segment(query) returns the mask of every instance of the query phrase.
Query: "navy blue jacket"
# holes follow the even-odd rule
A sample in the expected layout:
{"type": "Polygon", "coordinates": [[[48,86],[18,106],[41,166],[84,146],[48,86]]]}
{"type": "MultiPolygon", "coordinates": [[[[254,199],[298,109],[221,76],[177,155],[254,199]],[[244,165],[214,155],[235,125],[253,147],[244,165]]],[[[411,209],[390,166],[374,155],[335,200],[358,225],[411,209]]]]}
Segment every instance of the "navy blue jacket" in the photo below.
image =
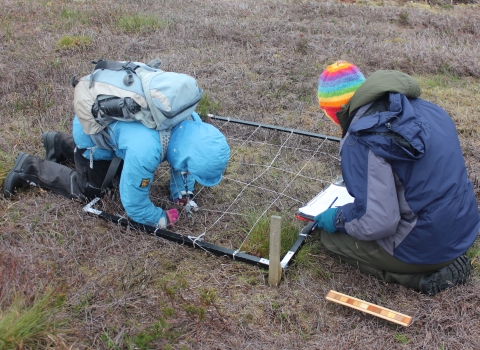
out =
{"type": "Polygon", "coordinates": [[[378,101],[360,108],[349,125],[341,144],[342,172],[348,191],[355,198],[355,202],[338,208],[335,223],[337,229],[359,240],[374,240],[389,253],[406,263],[419,264],[435,264],[445,262],[462,255],[473,243],[477,237],[480,225],[478,207],[471,182],[468,177],[455,125],[449,115],[439,106],[419,98],[408,98],[400,93],[386,93],[382,107],[378,101]]]}

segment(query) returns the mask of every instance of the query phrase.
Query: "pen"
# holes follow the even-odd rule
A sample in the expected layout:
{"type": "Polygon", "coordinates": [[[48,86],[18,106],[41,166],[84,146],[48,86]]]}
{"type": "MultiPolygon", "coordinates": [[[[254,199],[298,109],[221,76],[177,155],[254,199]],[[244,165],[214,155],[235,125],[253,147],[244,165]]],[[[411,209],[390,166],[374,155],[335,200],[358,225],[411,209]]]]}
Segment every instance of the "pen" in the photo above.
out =
{"type": "Polygon", "coordinates": [[[336,197],[327,209],[331,208],[338,198],[339,197],[336,197]]]}
{"type": "MultiPolygon", "coordinates": [[[[338,198],[339,197],[335,197],[335,198],[332,202],[327,209],[330,209],[336,201],[338,198]]],[[[317,226],[317,223],[315,223],[312,228],[313,231],[317,226]]]]}

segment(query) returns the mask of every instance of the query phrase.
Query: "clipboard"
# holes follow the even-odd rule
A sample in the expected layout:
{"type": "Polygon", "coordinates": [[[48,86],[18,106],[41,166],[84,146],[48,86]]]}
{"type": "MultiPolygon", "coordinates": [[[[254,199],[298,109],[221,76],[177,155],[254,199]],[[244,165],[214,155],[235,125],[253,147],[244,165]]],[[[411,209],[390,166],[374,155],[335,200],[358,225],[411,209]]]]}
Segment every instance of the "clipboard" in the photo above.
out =
{"type": "Polygon", "coordinates": [[[353,203],[354,199],[348,192],[344,184],[343,179],[329,185],[312,199],[304,206],[298,209],[296,213],[296,218],[300,220],[313,222],[316,215],[317,215],[330,208],[334,208],[342,206],[346,204],[353,203]]]}

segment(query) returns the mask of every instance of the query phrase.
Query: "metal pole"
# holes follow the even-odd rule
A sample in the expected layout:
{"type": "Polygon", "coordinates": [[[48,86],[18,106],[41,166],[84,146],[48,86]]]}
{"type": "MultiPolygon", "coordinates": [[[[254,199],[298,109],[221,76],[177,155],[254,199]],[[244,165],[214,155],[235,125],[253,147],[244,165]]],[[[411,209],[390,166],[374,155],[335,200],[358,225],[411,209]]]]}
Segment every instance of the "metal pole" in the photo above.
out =
{"type": "Polygon", "coordinates": [[[308,132],[296,129],[285,128],[277,126],[272,125],[253,122],[236,119],[208,114],[208,118],[219,120],[246,125],[260,127],[273,130],[297,134],[300,135],[324,139],[337,142],[341,142],[341,138],[325,135],[308,132]]]}

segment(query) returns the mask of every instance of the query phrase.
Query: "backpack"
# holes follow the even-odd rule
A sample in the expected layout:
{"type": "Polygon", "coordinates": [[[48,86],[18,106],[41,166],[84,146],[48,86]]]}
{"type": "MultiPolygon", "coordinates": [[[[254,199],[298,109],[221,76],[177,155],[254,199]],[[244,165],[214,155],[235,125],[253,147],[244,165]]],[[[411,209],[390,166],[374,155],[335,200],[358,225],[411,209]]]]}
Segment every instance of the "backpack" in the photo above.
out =
{"type": "MultiPolygon", "coordinates": [[[[158,58],[149,63],[112,61],[105,60],[91,61],[95,65],[91,74],[83,77],[78,80],[73,76],[71,85],[75,88],[74,95],[74,110],[85,132],[97,146],[104,149],[113,150],[107,141],[111,139],[109,134],[105,130],[109,124],[117,120],[129,122],[140,122],[149,128],[158,130],[163,148],[167,150],[171,129],[176,125],[184,120],[190,118],[202,96],[203,90],[199,88],[195,79],[185,74],[164,71],[158,68],[162,64],[158,58]]],[[[110,165],[101,188],[101,194],[110,186],[121,162],[119,157],[115,156],[110,165]]],[[[94,166],[91,157],[90,167],[94,166]]],[[[163,152],[163,161],[167,152],[163,152]]]]}
{"type": "Polygon", "coordinates": [[[112,122],[117,120],[131,122],[140,122],[150,128],[169,133],[172,127],[191,116],[202,96],[203,90],[199,88],[195,79],[185,74],[164,71],[158,68],[161,62],[158,58],[147,64],[136,62],[127,62],[103,60],[91,61],[95,65],[91,74],[83,77],[78,80],[74,77],[71,82],[75,89],[74,94],[74,110],[85,132],[93,138],[98,134],[109,135],[104,130],[112,122]]]}

